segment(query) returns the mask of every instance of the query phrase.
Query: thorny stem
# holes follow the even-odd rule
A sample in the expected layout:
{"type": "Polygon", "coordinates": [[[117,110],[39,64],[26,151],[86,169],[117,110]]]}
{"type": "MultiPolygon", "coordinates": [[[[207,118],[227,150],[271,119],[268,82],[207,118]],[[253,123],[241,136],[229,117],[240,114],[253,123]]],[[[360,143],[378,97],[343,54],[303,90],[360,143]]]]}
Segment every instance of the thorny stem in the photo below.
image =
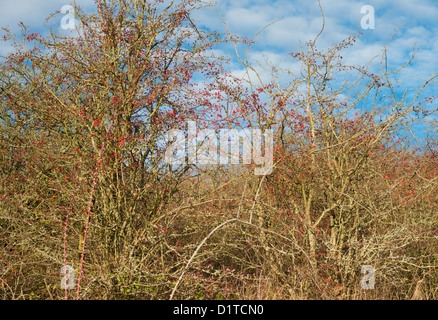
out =
{"type": "MultiPolygon", "coordinates": [[[[89,223],[90,217],[93,198],[98,174],[101,163],[102,156],[105,146],[105,141],[103,141],[102,144],[99,154],[99,156],[97,166],[94,174],[93,181],[88,208],[87,215],[87,219],[85,227],[83,242],[82,246],[81,261],[79,270],[77,290],[77,300],[79,300],[79,295],[81,278],[83,269],[83,265],[85,253],[85,249],[88,227],[89,227],[89,223]]],[[[114,117],[106,133],[108,134],[110,131],[112,127],[116,114],[114,114],[114,117]]]]}

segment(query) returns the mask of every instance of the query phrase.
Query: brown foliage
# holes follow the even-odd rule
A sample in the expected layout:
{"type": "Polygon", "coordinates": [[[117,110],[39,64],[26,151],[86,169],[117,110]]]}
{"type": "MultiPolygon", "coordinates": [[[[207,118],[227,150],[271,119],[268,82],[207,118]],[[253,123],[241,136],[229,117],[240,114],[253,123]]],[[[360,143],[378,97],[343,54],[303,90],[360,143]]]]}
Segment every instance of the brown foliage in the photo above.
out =
{"type": "MultiPolygon", "coordinates": [[[[366,68],[342,64],[341,50],[355,43],[353,36],[324,52],[318,51],[314,40],[291,56],[302,64],[304,72],[298,77],[289,71],[291,82],[282,88],[274,73],[272,82],[249,85],[225,72],[221,59],[210,57],[210,48],[224,41],[251,44],[249,40],[198,30],[189,15],[200,3],[186,0],[161,8],[158,1],[100,1],[97,15],[77,14],[84,27],[76,38],[54,35],[48,40],[32,34],[33,45],[20,41],[8,34],[18,50],[0,65],[0,292],[3,299],[170,299],[388,299],[437,299],[438,262],[437,153],[433,140],[423,149],[410,144],[399,128],[423,106],[417,99],[427,82],[410,101],[395,94],[391,71],[373,75],[366,68]],[[185,129],[188,120],[198,121],[199,128],[241,128],[249,123],[254,128],[275,128],[274,171],[266,176],[254,176],[255,165],[197,166],[186,163],[177,168],[164,162],[166,132],[172,129],[185,129]],[[61,268],[65,264],[76,268],[76,290],[60,290],[61,268]],[[367,291],[360,287],[362,265],[372,265],[376,270],[376,289],[367,291]],[[204,88],[194,87],[192,79],[197,72],[206,76],[204,88]],[[370,112],[358,112],[360,103],[374,103],[370,112]],[[378,109],[374,96],[386,97],[378,109]],[[330,84],[337,75],[340,87],[330,84]]],[[[240,61],[247,70],[257,71],[245,60],[240,61]]]]}

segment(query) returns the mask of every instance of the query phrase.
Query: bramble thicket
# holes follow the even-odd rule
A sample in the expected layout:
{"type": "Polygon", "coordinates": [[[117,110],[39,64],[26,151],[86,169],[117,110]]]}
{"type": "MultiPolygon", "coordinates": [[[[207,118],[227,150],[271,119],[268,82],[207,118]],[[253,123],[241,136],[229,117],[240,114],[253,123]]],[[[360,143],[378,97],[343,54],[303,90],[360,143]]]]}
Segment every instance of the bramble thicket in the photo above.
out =
{"type": "Polygon", "coordinates": [[[81,26],[69,34],[53,32],[46,37],[30,32],[22,23],[22,36],[17,36],[4,27],[4,40],[14,46],[16,52],[2,59],[0,70],[0,297],[4,299],[438,299],[438,150],[434,122],[428,123],[432,136],[418,144],[409,133],[409,126],[433,117],[435,96],[424,96],[435,75],[416,88],[400,89],[397,70],[392,69],[384,48],[377,73],[366,66],[352,66],[344,63],[343,52],[356,43],[356,34],[324,50],[318,48],[318,37],[302,45],[299,51],[290,53],[290,59],[300,64],[301,73],[266,65],[272,77],[267,83],[241,50],[253,48],[253,40],[199,28],[191,13],[209,5],[197,0],[164,1],[156,0],[97,0],[95,15],[75,7],[75,17],[81,26]],[[267,175],[254,175],[257,164],[198,165],[185,162],[176,167],[165,162],[166,133],[173,129],[187,132],[187,122],[195,121],[199,129],[274,129],[273,172],[267,175]],[[236,59],[255,78],[239,78],[227,69],[228,59],[215,54],[215,49],[225,45],[236,47],[236,59]],[[365,290],[360,286],[364,264],[375,268],[375,290],[365,290]],[[68,264],[75,269],[74,289],[61,289],[61,268],[68,264]]]}

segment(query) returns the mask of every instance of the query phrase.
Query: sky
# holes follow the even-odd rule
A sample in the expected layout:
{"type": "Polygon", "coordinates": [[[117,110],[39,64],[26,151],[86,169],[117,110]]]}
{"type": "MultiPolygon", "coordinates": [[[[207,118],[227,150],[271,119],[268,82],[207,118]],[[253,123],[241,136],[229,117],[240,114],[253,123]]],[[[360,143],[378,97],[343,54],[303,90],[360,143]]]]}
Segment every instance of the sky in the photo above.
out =
{"type": "MultiPolygon", "coordinates": [[[[418,50],[415,61],[400,74],[401,92],[407,88],[417,87],[425,80],[438,71],[438,0],[372,0],[368,1],[346,0],[320,0],[325,22],[324,30],[318,40],[318,47],[325,49],[358,31],[362,33],[355,45],[344,53],[344,62],[355,65],[364,65],[377,56],[377,63],[384,46],[398,30],[388,47],[388,58],[390,69],[396,69],[409,61],[414,44],[418,50]],[[363,29],[361,24],[366,14],[360,10],[365,6],[371,6],[374,10],[374,28],[363,29]]],[[[215,7],[203,9],[193,16],[199,27],[211,30],[225,31],[224,20],[232,33],[250,38],[258,34],[257,42],[247,57],[252,64],[266,59],[275,65],[297,70],[297,65],[288,54],[297,51],[302,43],[314,39],[321,29],[323,20],[317,0],[218,0],[215,7]]],[[[58,14],[51,23],[44,25],[46,16],[73,2],[65,0],[0,0],[0,26],[7,26],[18,35],[18,22],[22,20],[25,25],[31,26],[29,32],[47,35],[50,27],[59,29],[63,14],[58,14]]],[[[94,12],[94,0],[78,0],[75,2],[88,12],[94,12]]],[[[243,67],[236,61],[232,61],[230,68],[235,75],[244,75],[243,67]]],[[[7,55],[13,50],[9,45],[0,41],[0,55],[7,55]]],[[[230,46],[218,49],[218,53],[229,56],[235,54],[230,46]]],[[[261,71],[262,79],[269,79],[269,72],[261,71]]],[[[427,94],[432,94],[437,83],[433,81],[431,89],[427,94]]]]}

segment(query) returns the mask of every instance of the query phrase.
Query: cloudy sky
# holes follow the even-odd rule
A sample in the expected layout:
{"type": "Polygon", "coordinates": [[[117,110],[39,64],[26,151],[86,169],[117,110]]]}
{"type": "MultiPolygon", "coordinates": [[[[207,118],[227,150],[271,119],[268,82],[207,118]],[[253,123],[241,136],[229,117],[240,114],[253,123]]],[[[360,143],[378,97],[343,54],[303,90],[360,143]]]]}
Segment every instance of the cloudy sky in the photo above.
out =
{"type": "MultiPolygon", "coordinates": [[[[401,73],[401,82],[406,88],[421,84],[421,80],[429,78],[438,68],[438,0],[372,0],[368,1],[348,0],[320,0],[325,20],[325,29],[318,41],[318,45],[322,50],[336,43],[359,30],[362,34],[354,47],[345,52],[344,61],[356,65],[364,65],[372,58],[380,55],[383,47],[390,39],[397,27],[398,31],[389,46],[388,57],[390,68],[395,69],[408,61],[414,44],[418,50],[415,62],[401,73]],[[375,29],[361,29],[361,22],[366,14],[360,11],[364,5],[373,6],[375,14],[375,29]]],[[[272,24],[258,35],[256,44],[248,57],[251,62],[261,61],[264,57],[274,64],[294,68],[294,63],[288,53],[299,50],[300,44],[312,39],[320,32],[323,20],[317,0],[218,0],[216,7],[203,9],[195,15],[198,25],[211,30],[225,31],[221,16],[228,25],[230,31],[235,34],[251,38],[269,24],[272,24]]],[[[58,28],[63,15],[59,14],[48,24],[44,25],[45,18],[65,5],[69,5],[73,1],[61,0],[0,0],[0,26],[7,26],[14,31],[18,31],[17,22],[22,21],[31,27],[30,32],[38,32],[43,35],[48,34],[49,27],[58,28]]],[[[94,0],[78,0],[75,2],[88,12],[94,12],[94,0]]],[[[7,54],[12,50],[7,44],[0,42],[0,54],[7,54]]],[[[230,67],[236,73],[242,72],[241,66],[234,62],[230,67]]],[[[230,47],[219,50],[224,54],[229,55],[233,53],[230,47]]]]}
{"type": "MultiPolygon", "coordinates": [[[[405,63],[415,42],[420,49],[417,58],[424,69],[416,67],[412,72],[416,74],[433,70],[430,66],[438,66],[438,36],[438,1],[432,0],[376,0],[367,2],[354,0],[320,0],[325,19],[325,30],[319,41],[319,46],[325,47],[344,39],[358,30],[363,33],[353,51],[346,57],[352,64],[362,64],[380,53],[381,48],[390,38],[396,28],[400,28],[389,48],[389,58],[395,64],[405,63]],[[365,14],[361,13],[361,8],[366,5],[372,6],[375,11],[375,29],[361,29],[361,21],[365,14]]],[[[213,30],[225,30],[220,16],[225,19],[231,32],[251,38],[264,27],[277,20],[277,22],[269,26],[258,38],[257,50],[277,61],[288,60],[287,54],[298,49],[300,43],[313,39],[320,31],[322,24],[322,18],[317,0],[218,0],[215,9],[204,9],[196,15],[200,25],[213,30]]],[[[55,22],[60,23],[63,16],[59,14],[51,23],[44,25],[45,18],[65,5],[69,5],[73,1],[63,0],[0,0],[0,26],[8,26],[13,30],[18,30],[17,25],[20,20],[31,27],[31,31],[45,34],[50,26],[56,28],[55,22]]],[[[94,12],[94,0],[77,0],[76,3],[89,12],[94,12]]],[[[2,42],[1,53],[7,52],[8,47],[2,42]]]]}

